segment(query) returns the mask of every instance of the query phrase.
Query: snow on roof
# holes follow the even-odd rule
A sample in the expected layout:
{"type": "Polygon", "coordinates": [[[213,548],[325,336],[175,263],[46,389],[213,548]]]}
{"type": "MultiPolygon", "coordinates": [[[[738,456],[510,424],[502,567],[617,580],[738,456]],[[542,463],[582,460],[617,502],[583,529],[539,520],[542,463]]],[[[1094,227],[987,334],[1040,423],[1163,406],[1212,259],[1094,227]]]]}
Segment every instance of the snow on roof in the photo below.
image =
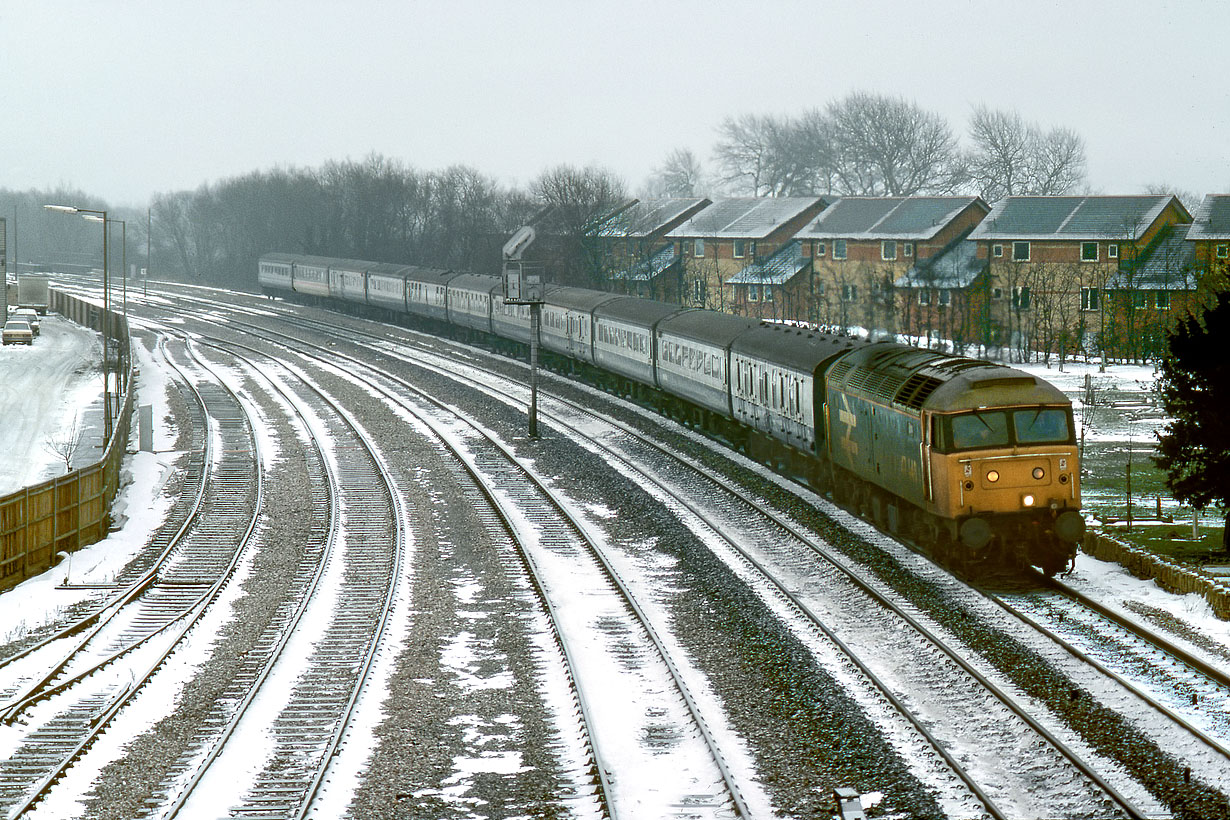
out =
{"type": "Polygon", "coordinates": [[[674,265],[680,259],[673,244],[668,243],[658,249],[647,259],[636,261],[624,269],[612,273],[611,278],[616,280],[649,281],[662,274],[674,265]]]}
{"type": "Polygon", "coordinates": [[[832,204],[798,235],[803,239],[894,239],[920,241],[932,238],[963,211],[977,202],[985,212],[991,209],[977,196],[917,196],[913,197],[843,197],[832,204]]]}
{"type": "Polygon", "coordinates": [[[804,256],[802,244],[799,240],[792,240],[767,259],[757,261],[745,267],[732,277],[726,280],[728,284],[770,284],[779,285],[787,282],[806,268],[811,258],[804,256]]]}
{"type": "Polygon", "coordinates": [[[1132,263],[1127,260],[1121,260],[1120,267],[1107,281],[1108,289],[1164,290],[1195,290],[1196,278],[1194,267],[1195,249],[1187,240],[1189,225],[1176,225],[1164,231],[1156,242],[1152,243],[1146,255],[1132,263]]]}
{"type": "Polygon", "coordinates": [[[958,289],[968,287],[985,267],[985,261],[977,258],[977,244],[968,241],[965,235],[952,242],[939,253],[927,259],[920,260],[904,275],[896,280],[895,287],[902,288],[927,288],[958,289]]]}
{"type": "Polygon", "coordinates": [[[1011,240],[1064,240],[1135,239],[1145,232],[1172,201],[1187,215],[1178,200],[1171,195],[1141,195],[1137,196],[1010,196],[999,200],[970,236],[974,240],[998,239],[1011,240]]]}
{"type": "Polygon", "coordinates": [[[773,197],[769,198],[735,198],[716,200],[669,233],[668,238],[727,238],[762,239],[769,236],[784,224],[798,217],[810,208],[824,205],[827,201],[822,197],[773,197]]]}
{"type": "Polygon", "coordinates": [[[1186,238],[1193,241],[1206,240],[1230,240],[1230,194],[1207,194],[1194,212],[1192,218],[1192,224],[1186,238]]]}
{"type": "Polygon", "coordinates": [[[597,234],[605,238],[643,237],[658,233],[690,212],[702,207],[710,202],[707,198],[696,197],[694,198],[664,198],[644,200],[638,200],[630,207],[617,212],[598,227],[597,234]]]}

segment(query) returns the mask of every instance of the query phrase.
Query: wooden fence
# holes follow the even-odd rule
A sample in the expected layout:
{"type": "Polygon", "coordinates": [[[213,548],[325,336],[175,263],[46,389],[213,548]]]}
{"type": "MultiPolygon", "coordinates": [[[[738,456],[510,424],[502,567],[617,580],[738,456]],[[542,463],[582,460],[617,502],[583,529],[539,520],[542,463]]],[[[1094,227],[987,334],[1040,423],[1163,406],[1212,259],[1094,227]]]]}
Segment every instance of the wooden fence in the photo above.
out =
{"type": "MultiPolygon", "coordinates": [[[[73,551],[106,538],[110,525],[110,509],[119,485],[120,473],[129,438],[132,411],[131,360],[127,323],[124,316],[111,311],[112,365],[120,375],[121,402],[101,461],[0,498],[0,592],[48,569],[56,562],[58,553],[73,551]]],[[[81,325],[100,331],[104,312],[100,306],[52,289],[50,309],[81,325]]]]}

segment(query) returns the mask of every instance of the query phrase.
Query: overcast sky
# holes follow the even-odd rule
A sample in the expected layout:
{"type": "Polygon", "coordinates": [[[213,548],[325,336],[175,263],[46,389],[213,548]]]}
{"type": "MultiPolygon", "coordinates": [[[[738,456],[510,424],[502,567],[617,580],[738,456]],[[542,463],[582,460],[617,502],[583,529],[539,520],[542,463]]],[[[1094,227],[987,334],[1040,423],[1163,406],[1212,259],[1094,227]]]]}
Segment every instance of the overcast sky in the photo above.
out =
{"type": "Polygon", "coordinates": [[[1016,110],[1029,120],[1073,128],[1086,140],[1090,184],[1096,193],[1137,193],[1149,184],[1165,184],[1193,193],[1230,192],[1230,2],[1203,2],[907,2],[864,0],[794,2],[528,0],[427,2],[222,0],[131,2],[120,0],[8,0],[0,6],[0,188],[23,189],[69,185],[118,205],[144,206],[152,196],[275,166],[307,167],[379,153],[425,171],[466,163],[506,184],[525,183],[554,164],[599,165],[619,174],[634,191],[673,148],[687,147],[707,162],[722,118],[745,113],[790,114],[858,90],[902,96],[944,116],[963,139],[969,112],[979,103],[1016,110]]]}

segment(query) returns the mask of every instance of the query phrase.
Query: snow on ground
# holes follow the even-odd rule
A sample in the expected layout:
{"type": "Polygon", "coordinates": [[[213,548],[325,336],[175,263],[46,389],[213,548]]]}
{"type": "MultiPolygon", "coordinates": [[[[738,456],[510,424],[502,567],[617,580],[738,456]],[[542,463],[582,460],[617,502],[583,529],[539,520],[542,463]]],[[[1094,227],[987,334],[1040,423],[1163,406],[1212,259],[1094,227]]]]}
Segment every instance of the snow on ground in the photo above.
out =
{"type": "MultiPolygon", "coordinates": [[[[139,343],[133,347],[141,373],[138,385],[138,402],[154,406],[154,452],[137,452],[126,458],[121,485],[113,509],[113,519],[123,527],[99,543],[78,551],[50,570],[0,594],[0,640],[8,641],[54,618],[74,603],[97,593],[84,588],[57,588],[66,581],[73,585],[109,583],[123,566],[142,548],[161,523],[172,502],[160,492],[181,453],[170,450],[175,436],[165,422],[166,377],[139,343]]],[[[36,388],[44,393],[39,402],[62,408],[41,421],[50,436],[82,429],[78,421],[89,414],[91,402],[100,402],[101,379],[95,370],[78,380],[59,382],[52,378],[36,388]]],[[[0,459],[0,484],[7,486],[22,480],[31,468],[17,459],[0,459]]],[[[79,353],[97,353],[100,349],[89,331],[74,330],[79,353]]],[[[97,459],[100,449],[83,446],[87,456],[97,459]]],[[[48,453],[45,459],[62,473],[63,465],[57,465],[48,453]]],[[[28,430],[33,421],[17,425],[4,425],[28,430]]],[[[3,407],[5,418],[11,417],[7,403],[3,407]]],[[[45,321],[43,336],[47,336],[49,323],[45,321]]],[[[0,446],[9,446],[7,439],[0,446]]]]}

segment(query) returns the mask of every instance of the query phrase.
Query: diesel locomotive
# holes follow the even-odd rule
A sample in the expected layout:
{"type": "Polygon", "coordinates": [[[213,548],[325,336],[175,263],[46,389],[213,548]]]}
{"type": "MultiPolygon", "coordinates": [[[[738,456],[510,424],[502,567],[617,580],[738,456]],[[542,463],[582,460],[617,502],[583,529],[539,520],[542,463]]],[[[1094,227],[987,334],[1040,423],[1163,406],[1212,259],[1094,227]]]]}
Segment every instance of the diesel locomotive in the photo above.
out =
{"type": "MultiPolygon", "coordinates": [[[[873,342],[700,309],[573,287],[547,288],[538,340],[542,350],[593,368],[625,389],[659,397],[674,411],[802,479],[896,535],[908,538],[943,562],[975,575],[987,567],[1032,565],[1051,575],[1070,565],[1086,527],[1080,508],[1080,470],[1070,401],[1056,387],[1019,369],[889,342],[873,342]]],[[[505,304],[499,277],[428,268],[275,253],[260,258],[257,281],[264,293],[323,304],[338,303],[382,317],[410,315],[517,343],[530,342],[531,324],[528,306],[505,304]]]]}

